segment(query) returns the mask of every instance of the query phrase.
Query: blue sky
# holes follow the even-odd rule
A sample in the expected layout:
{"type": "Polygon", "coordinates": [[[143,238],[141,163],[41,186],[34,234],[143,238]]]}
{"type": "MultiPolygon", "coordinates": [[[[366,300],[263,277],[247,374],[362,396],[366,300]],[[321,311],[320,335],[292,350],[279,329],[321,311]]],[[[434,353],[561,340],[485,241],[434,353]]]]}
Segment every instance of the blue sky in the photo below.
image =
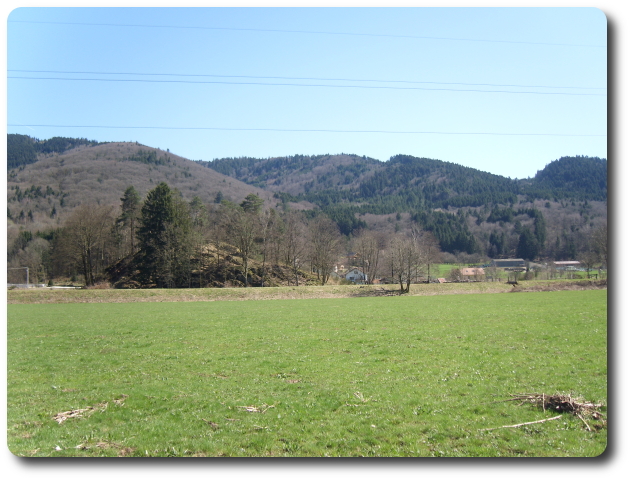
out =
{"type": "Polygon", "coordinates": [[[592,8],[323,8],[319,9],[211,8],[21,8],[11,11],[7,23],[7,131],[43,139],[55,136],[84,137],[101,141],[136,141],[196,160],[243,156],[264,157],[299,154],[350,153],[386,160],[399,153],[448,161],[515,178],[532,177],[548,163],[563,156],[580,155],[607,157],[607,19],[600,10],[592,8]]]}

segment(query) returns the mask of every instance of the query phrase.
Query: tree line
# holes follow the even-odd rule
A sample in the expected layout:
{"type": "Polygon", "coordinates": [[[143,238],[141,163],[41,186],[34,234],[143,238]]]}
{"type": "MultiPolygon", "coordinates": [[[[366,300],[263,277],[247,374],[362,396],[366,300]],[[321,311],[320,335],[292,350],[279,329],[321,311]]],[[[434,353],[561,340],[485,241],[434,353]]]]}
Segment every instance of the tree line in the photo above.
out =
{"type": "MultiPolygon", "coordinates": [[[[438,211],[421,211],[410,216],[410,228],[390,234],[369,230],[366,223],[355,216],[357,206],[347,210],[338,205],[317,211],[301,211],[266,208],[258,196],[250,194],[240,204],[217,198],[213,204],[204,204],[197,196],[187,202],[178,191],[161,182],[142,199],[134,187],[128,187],[117,205],[82,205],[76,208],[60,227],[43,232],[21,231],[8,245],[8,267],[29,266],[33,281],[50,281],[63,278],[82,280],[89,286],[105,281],[121,287],[174,287],[302,285],[310,278],[312,282],[324,284],[334,275],[334,266],[340,262],[361,268],[370,283],[380,278],[398,283],[402,291],[408,290],[409,284],[421,278],[428,280],[437,261],[465,254],[497,258],[515,255],[531,261],[551,254],[559,259],[583,259],[589,263],[606,260],[606,226],[584,231],[573,227],[548,241],[545,218],[537,208],[490,207],[477,212],[460,209],[457,214],[438,211]],[[488,234],[487,253],[467,227],[476,214],[478,222],[515,222],[488,234]],[[348,252],[354,252],[352,264],[344,261],[348,252]],[[522,224],[522,218],[529,218],[530,223],[522,224]]],[[[47,189],[30,188],[29,194],[55,194],[47,189]]],[[[586,201],[573,207],[588,213],[589,206],[586,201]]]]}
{"type": "Polygon", "coordinates": [[[87,287],[106,281],[122,287],[182,288],[233,285],[246,287],[278,285],[282,282],[291,285],[303,285],[310,278],[313,283],[324,285],[335,275],[335,266],[346,257],[349,251],[355,250],[353,265],[362,269],[368,282],[372,282],[383,276],[400,284],[401,291],[408,291],[410,283],[431,272],[432,267],[439,259],[439,245],[432,234],[415,227],[410,234],[387,235],[363,229],[355,230],[351,236],[344,236],[335,222],[322,213],[314,215],[299,211],[280,212],[264,206],[263,200],[251,193],[239,204],[224,200],[217,204],[205,205],[197,196],[187,202],[178,191],[161,182],[142,199],[133,186],[128,187],[121,198],[120,205],[79,205],[60,228],[43,233],[21,232],[9,251],[9,257],[17,264],[29,264],[34,282],[64,278],[83,281],[87,287]]]}

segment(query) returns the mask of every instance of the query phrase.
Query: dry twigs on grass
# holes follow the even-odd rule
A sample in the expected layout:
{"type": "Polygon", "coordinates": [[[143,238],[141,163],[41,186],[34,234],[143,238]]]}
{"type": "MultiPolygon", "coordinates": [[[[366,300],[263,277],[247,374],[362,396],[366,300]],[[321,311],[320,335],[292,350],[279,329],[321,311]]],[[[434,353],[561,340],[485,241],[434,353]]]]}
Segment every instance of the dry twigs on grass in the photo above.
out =
{"type": "Polygon", "coordinates": [[[128,397],[128,395],[123,394],[120,398],[116,399],[113,400],[114,403],[120,406],[123,406],[124,404],[124,399],[128,397]]]}
{"type": "MultiPolygon", "coordinates": [[[[584,424],[589,431],[593,431],[584,417],[589,416],[596,420],[605,418],[599,410],[603,405],[583,401],[573,398],[569,395],[555,394],[557,395],[549,395],[533,393],[512,394],[512,398],[503,401],[520,401],[519,406],[524,404],[529,403],[542,407],[543,411],[549,410],[560,413],[570,413],[578,417],[584,424]]],[[[497,427],[495,428],[510,428],[537,423],[541,423],[552,420],[559,419],[561,415],[555,417],[516,425],[497,427]]],[[[493,430],[493,428],[482,430],[493,430]]]]}
{"type": "Polygon", "coordinates": [[[105,402],[96,405],[81,409],[77,409],[59,413],[51,417],[59,424],[70,418],[78,418],[87,416],[88,417],[97,410],[104,411],[107,407],[109,403],[105,402]]]}
{"type": "Polygon", "coordinates": [[[112,442],[105,442],[101,441],[94,444],[85,443],[76,446],[75,449],[86,450],[95,447],[103,449],[114,448],[118,449],[122,448],[122,445],[112,442]]]}
{"type": "Polygon", "coordinates": [[[251,413],[265,413],[268,409],[273,408],[275,408],[275,405],[271,405],[264,404],[263,403],[261,407],[251,406],[239,406],[237,407],[251,413]]]}
{"type": "Polygon", "coordinates": [[[356,392],[355,391],[354,396],[358,398],[361,402],[366,403],[371,400],[372,397],[365,398],[363,394],[360,392],[356,392]]]}
{"type": "Polygon", "coordinates": [[[514,425],[509,425],[491,428],[481,429],[482,431],[486,431],[493,430],[501,428],[515,428],[526,425],[536,424],[554,420],[558,419],[562,417],[562,415],[558,415],[558,416],[550,418],[540,420],[536,421],[528,422],[523,423],[514,425]]]}
{"type": "MultiPolygon", "coordinates": [[[[104,411],[108,408],[108,402],[103,402],[86,408],[72,410],[64,412],[61,412],[51,417],[59,424],[63,423],[66,420],[70,418],[77,418],[88,417],[97,410],[104,411]]],[[[119,398],[113,400],[114,403],[120,406],[124,405],[124,399],[128,397],[127,395],[123,395],[119,398]]]]}
{"type": "MultiPolygon", "coordinates": [[[[364,404],[368,402],[373,398],[371,397],[365,398],[364,395],[360,392],[355,392],[354,395],[357,398],[364,404]]],[[[350,404],[346,402],[344,406],[348,406],[359,407],[363,405],[359,404],[350,404]]]]}
{"type": "Polygon", "coordinates": [[[212,427],[215,430],[219,428],[219,425],[216,423],[212,421],[208,420],[202,418],[202,420],[212,427]]]}

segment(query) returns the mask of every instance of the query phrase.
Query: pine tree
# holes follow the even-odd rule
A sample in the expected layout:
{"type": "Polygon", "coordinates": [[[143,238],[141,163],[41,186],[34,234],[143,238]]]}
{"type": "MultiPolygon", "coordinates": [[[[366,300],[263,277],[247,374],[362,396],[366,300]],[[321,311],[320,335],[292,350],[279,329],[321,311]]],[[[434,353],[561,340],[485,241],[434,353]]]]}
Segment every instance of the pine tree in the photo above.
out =
{"type": "Polygon", "coordinates": [[[166,248],[166,234],[168,226],[174,219],[173,197],[172,192],[166,183],[162,182],[148,193],[141,210],[140,226],[137,233],[139,244],[139,255],[137,259],[137,267],[139,271],[139,279],[143,284],[154,283],[159,287],[164,286],[165,280],[161,274],[163,270],[163,253],[166,248]]]}
{"type": "Polygon", "coordinates": [[[140,196],[134,187],[130,186],[126,190],[121,200],[121,208],[122,212],[120,217],[118,218],[118,222],[122,223],[123,227],[129,230],[129,255],[134,255],[136,250],[135,242],[136,232],[140,210],[140,196]]]}
{"type": "Polygon", "coordinates": [[[249,194],[245,199],[240,205],[243,210],[247,213],[251,213],[258,214],[263,204],[263,200],[255,194],[249,194]]]}
{"type": "Polygon", "coordinates": [[[538,256],[539,248],[538,242],[534,234],[527,228],[522,228],[517,248],[517,255],[522,258],[526,260],[534,260],[538,256]]]}

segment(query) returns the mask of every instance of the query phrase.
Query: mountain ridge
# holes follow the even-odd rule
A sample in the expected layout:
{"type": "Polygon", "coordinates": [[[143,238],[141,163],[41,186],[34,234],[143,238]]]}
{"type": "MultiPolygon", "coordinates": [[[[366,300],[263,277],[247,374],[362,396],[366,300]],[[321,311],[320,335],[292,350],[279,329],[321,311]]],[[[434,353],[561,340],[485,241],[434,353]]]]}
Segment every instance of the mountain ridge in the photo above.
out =
{"type": "Polygon", "coordinates": [[[397,154],[384,163],[369,157],[350,154],[297,155],[262,159],[248,157],[193,161],[163,150],[131,142],[101,142],[56,137],[48,141],[30,139],[25,142],[40,145],[35,161],[8,169],[7,191],[9,236],[14,237],[21,231],[44,231],[60,227],[76,206],[86,203],[118,206],[126,187],[134,186],[142,197],[160,182],[166,182],[190,202],[197,195],[204,204],[212,204],[226,200],[238,204],[251,192],[263,199],[266,207],[280,211],[305,210],[310,218],[322,212],[336,222],[341,232],[349,238],[360,229],[370,229],[387,233],[410,231],[414,224],[435,233],[445,251],[502,255],[515,251],[518,240],[525,230],[545,230],[547,239],[544,243],[548,256],[571,257],[582,247],[581,233],[607,221],[607,160],[584,156],[566,157],[550,162],[532,178],[512,179],[450,162],[397,154]]]}

